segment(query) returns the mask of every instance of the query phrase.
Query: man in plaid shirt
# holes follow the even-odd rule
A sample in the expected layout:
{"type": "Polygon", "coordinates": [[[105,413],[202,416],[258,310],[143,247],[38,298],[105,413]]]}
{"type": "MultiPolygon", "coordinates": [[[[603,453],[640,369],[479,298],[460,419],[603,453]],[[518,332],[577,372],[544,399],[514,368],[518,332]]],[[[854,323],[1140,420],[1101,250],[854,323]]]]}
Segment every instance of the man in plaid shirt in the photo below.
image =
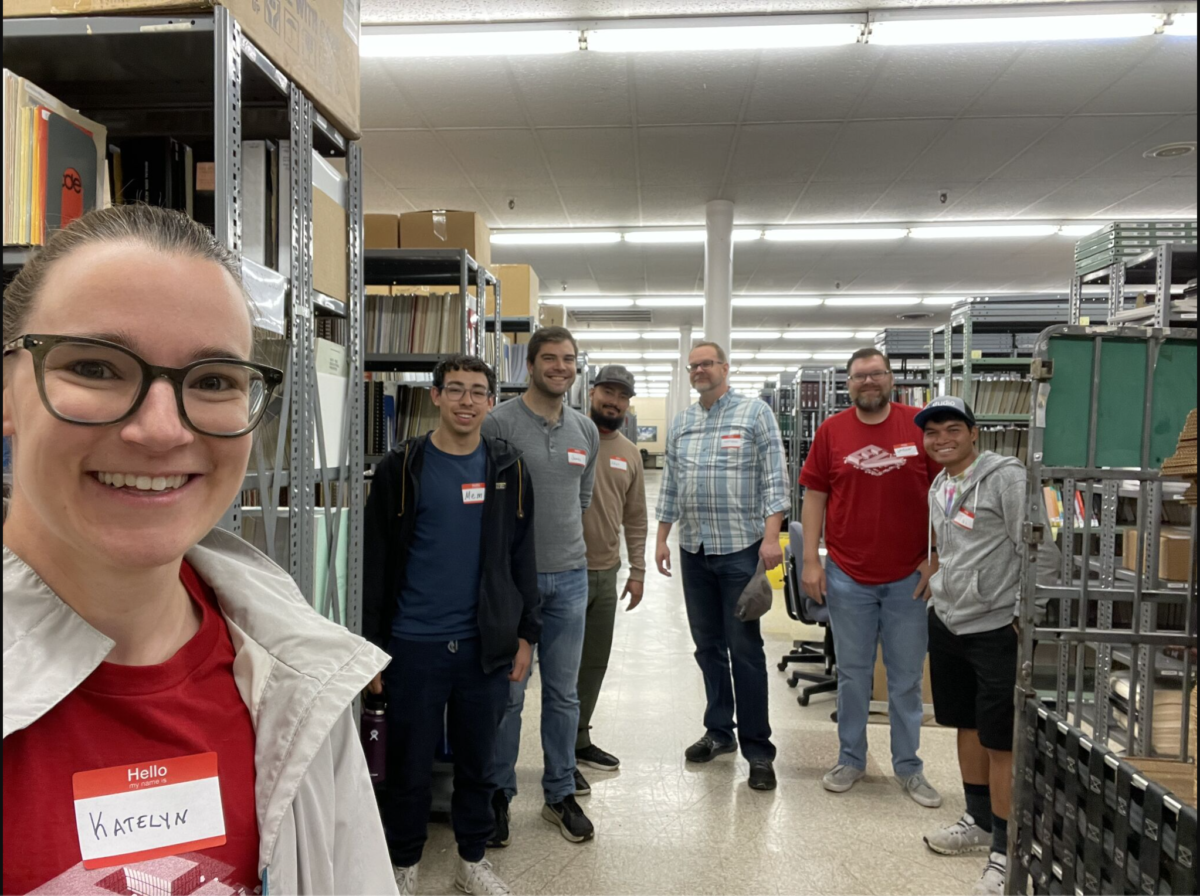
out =
{"type": "Polygon", "coordinates": [[[655,561],[661,574],[672,575],[668,536],[674,523],[679,522],[680,561],[688,619],[707,695],[704,736],[684,752],[688,762],[706,762],[723,753],[736,752],[735,703],[742,751],[750,766],[749,787],[769,791],[777,786],[773,765],[776,750],[770,739],[767,672],[759,621],[740,621],[733,612],[760,559],[767,570],[783,563],[779,534],[789,501],[783,443],[774,415],[766,402],[734,393],[728,386],[729,365],[723,348],[712,342],[697,343],[688,358],[689,379],[701,398],[676,417],[668,431],[664,479],[657,508],[659,526],[655,561]]]}

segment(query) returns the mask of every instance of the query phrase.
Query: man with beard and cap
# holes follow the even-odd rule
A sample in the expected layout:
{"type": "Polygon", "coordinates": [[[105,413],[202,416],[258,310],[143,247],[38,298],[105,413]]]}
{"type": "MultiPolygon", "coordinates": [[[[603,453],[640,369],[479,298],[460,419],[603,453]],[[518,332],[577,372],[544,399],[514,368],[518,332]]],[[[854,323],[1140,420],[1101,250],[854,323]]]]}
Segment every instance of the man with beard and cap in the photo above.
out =
{"type": "Polygon", "coordinates": [[[804,541],[801,580],[805,593],[820,604],[828,600],[838,671],[837,718],[840,750],[836,765],[822,778],[825,790],[846,793],[865,772],[867,756],[867,724],[877,646],[881,641],[886,670],[893,770],[904,792],[920,805],[934,809],[942,804],[940,795],[926,780],[918,753],[923,712],[922,679],[928,640],[926,609],[930,578],[937,568],[936,546],[927,555],[928,489],[941,467],[924,452],[914,422],[919,409],[891,401],[894,382],[888,358],[872,347],[853,353],[848,366],[848,387],[854,406],[827,419],[818,429],[799,480],[805,488],[802,515],[804,541]],[[829,563],[823,568],[819,551],[823,528],[829,563]]]}
{"type": "MultiPolygon", "coordinates": [[[[592,503],[582,516],[588,564],[588,603],[585,635],[578,681],[580,716],[575,751],[576,763],[603,771],[615,771],[620,765],[618,758],[596,746],[590,738],[590,723],[609,662],[618,597],[617,584],[621,564],[619,538],[623,524],[630,571],[620,599],[631,598],[627,610],[633,610],[642,600],[646,565],[647,514],[643,462],[636,446],[620,432],[635,392],[633,375],[621,364],[602,367],[590,392],[591,405],[590,414],[601,435],[592,503]]],[[[576,796],[590,792],[590,787],[576,768],[576,796]]]]}
{"type": "MultiPolygon", "coordinates": [[[[522,397],[501,403],[488,416],[481,431],[487,438],[503,438],[520,453],[529,471],[537,504],[534,525],[538,587],[542,602],[542,628],[535,652],[541,679],[544,819],[557,826],[567,840],[577,843],[593,839],[594,827],[576,801],[574,748],[579,726],[578,680],[588,602],[587,557],[582,518],[591,501],[600,442],[597,428],[587,416],[566,405],[564,398],[576,379],[577,345],[569,329],[547,326],[534,332],[527,347],[528,389],[522,397]]],[[[495,829],[489,847],[507,847],[510,841],[509,806],[517,791],[516,763],[518,759],[526,680],[511,682],[508,703],[497,740],[495,770],[497,787],[493,802],[495,829]]]]}

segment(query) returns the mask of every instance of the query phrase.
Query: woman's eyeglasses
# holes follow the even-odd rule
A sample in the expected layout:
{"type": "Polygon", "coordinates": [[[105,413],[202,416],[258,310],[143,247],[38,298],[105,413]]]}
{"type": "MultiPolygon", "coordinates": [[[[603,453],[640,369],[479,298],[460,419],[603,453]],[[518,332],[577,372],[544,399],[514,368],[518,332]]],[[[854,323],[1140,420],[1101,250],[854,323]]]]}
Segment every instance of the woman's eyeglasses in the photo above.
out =
{"type": "Polygon", "coordinates": [[[231,438],[248,434],[261,422],[272,394],[284,379],[281,371],[270,366],[229,359],[203,359],[179,368],[153,366],[128,349],[106,341],[84,337],[26,334],[4,345],[5,357],[24,348],[32,354],[37,385],[44,406],[56,419],[80,425],[101,426],[122,422],[137,413],[154,381],[161,376],[173,384],[180,417],[189,428],[203,435],[231,438]]]}

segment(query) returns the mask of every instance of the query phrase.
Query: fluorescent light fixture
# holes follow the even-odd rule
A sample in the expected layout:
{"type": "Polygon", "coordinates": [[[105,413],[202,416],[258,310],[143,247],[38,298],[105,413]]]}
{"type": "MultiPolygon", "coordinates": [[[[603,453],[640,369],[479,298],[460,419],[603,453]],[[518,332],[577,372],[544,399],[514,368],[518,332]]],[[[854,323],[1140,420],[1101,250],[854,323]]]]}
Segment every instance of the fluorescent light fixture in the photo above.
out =
{"type": "Polygon", "coordinates": [[[826,361],[830,360],[845,361],[850,357],[845,353],[839,352],[817,352],[812,355],[812,360],[821,360],[826,361]]]}
{"type": "Polygon", "coordinates": [[[965,300],[965,297],[953,296],[932,296],[923,298],[922,303],[928,305],[946,306],[955,304],[965,300]]]}
{"type": "Polygon", "coordinates": [[[761,239],[764,232],[760,229],[744,229],[736,228],[732,230],[731,238],[734,243],[752,241],[761,239]]]}
{"type": "Polygon", "coordinates": [[[789,228],[769,229],[764,232],[765,240],[777,242],[830,242],[891,240],[904,238],[909,233],[906,228],[847,227],[845,228],[789,228]]]}
{"type": "Polygon", "coordinates": [[[656,372],[671,372],[675,369],[673,365],[646,365],[644,369],[647,373],[656,372]]]}
{"type": "Polygon", "coordinates": [[[575,330],[573,333],[577,340],[595,341],[600,340],[636,340],[641,338],[641,333],[634,331],[600,330],[575,330]]]}
{"type": "MultiPolygon", "coordinates": [[[[677,331],[642,331],[642,338],[646,340],[661,341],[670,341],[677,342],[681,334],[677,331]]],[[[702,338],[702,334],[698,334],[693,333],[693,338],[702,338]]]]}
{"type": "Polygon", "coordinates": [[[812,353],[802,352],[765,351],[760,352],[755,355],[756,360],[807,360],[812,357],[812,353]]]}
{"type": "Polygon", "coordinates": [[[611,361],[634,360],[640,360],[642,357],[642,353],[622,351],[593,351],[589,350],[587,353],[589,360],[606,360],[611,361]]]}
{"type": "Polygon", "coordinates": [[[361,36],[360,55],[365,57],[388,58],[457,56],[461,57],[539,55],[562,54],[579,51],[579,30],[547,29],[502,30],[493,27],[486,30],[455,29],[451,31],[422,27],[398,28],[363,26],[361,36]]]}
{"type": "Polygon", "coordinates": [[[623,364],[626,370],[635,373],[639,373],[645,370],[645,368],[643,365],[635,364],[623,364]]]}
{"type": "Polygon", "coordinates": [[[852,339],[854,335],[852,331],[832,330],[793,330],[782,333],[784,338],[790,340],[825,340],[838,339],[845,340],[852,339]]]}
{"type": "Polygon", "coordinates": [[[649,383],[655,382],[662,383],[670,383],[673,378],[671,375],[641,375],[638,380],[649,383]]]}
{"type": "Polygon", "coordinates": [[[755,353],[750,351],[733,351],[729,353],[729,358],[732,360],[750,360],[756,357],[755,353]]]}
{"type": "Polygon", "coordinates": [[[826,304],[830,306],[845,307],[877,307],[911,305],[919,303],[920,299],[915,297],[875,296],[873,297],[843,297],[826,299],[826,304]]]}
{"type": "Polygon", "coordinates": [[[506,231],[494,232],[491,237],[491,243],[503,245],[587,245],[608,244],[620,242],[622,238],[621,233],[613,231],[585,231],[565,230],[563,231],[506,231]]]}
{"type": "Polygon", "coordinates": [[[857,331],[854,335],[855,340],[873,340],[878,335],[877,331],[857,331]]]}
{"type": "Polygon", "coordinates": [[[813,297],[779,297],[757,296],[736,296],[731,299],[733,307],[782,308],[813,307],[823,304],[824,299],[813,297]]]}
{"type": "Polygon", "coordinates": [[[780,23],[719,25],[698,17],[685,27],[673,27],[645,22],[615,23],[600,23],[601,27],[586,32],[588,51],[618,53],[784,49],[855,44],[861,36],[862,24],[852,22],[819,22],[786,24],[780,23]]]}
{"type": "Polygon", "coordinates": [[[1171,36],[1197,37],[1197,13],[1174,13],[1171,17],[1171,22],[1164,27],[1164,33],[1171,36]]]}
{"type": "Polygon", "coordinates": [[[731,334],[731,339],[752,340],[771,340],[778,339],[781,335],[778,331],[752,330],[734,330],[731,334]]]}
{"type": "Polygon", "coordinates": [[[643,353],[644,360],[678,360],[681,354],[677,351],[650,351],[643,353]]]}
{"type": "Polygon", "coordinates": [[[787,368],[783,365],[750,365],[738,368],[739,371],[749,373],[781,373],[787,368]]]}
{"type": "Polygon", "coordinates": [[[1089,224],[1063,225],[1059,231],[1062,235],[1080,237],[1089,235],[1098,231],[1104,227],[1104,223],[1089,224]]]}
{"type": "Polygon", "coordinates": [[[965,239],[1051,236],[1059,231],[1058,225],[1031,224],[984,224],[929,227],[925,226],[911,228],[910,237],[917,239],[965,239]]]}
{"type": "Polygon", "coordinates": [[[575,309],[607,309],[632,307],[634,299],[626,298],[578,297],[574,298],[555,299],[553,303],[565,306],[568,310],[575,309]]]}
{"type": "Polygon", "coordinates": [[[685,297],[644,297],[635,299],[637,307],[657,308],[684,307],[703,307],[705,301],[703,296],[687,296],[685,297]]]}
{"type": "Polygon", "coordinates": [[[871,25],[869,43],[879,45],[926,45],[1085,40],[1127,38],[1153,35],[1162,22],[1161,17],[1148,13],[1127,14],[1023,15],[984,18],[967,16],[950,18],[910,17],[882,17],[871,25]]]}
{"type": "Polygon", "coordinates": [[[706,234],[704,229],[690,229],[688,230],[655,230],[627,231],[624,235],[625,241],[631,243],[656,244],[691,243],[704,243],[706,234]]]}

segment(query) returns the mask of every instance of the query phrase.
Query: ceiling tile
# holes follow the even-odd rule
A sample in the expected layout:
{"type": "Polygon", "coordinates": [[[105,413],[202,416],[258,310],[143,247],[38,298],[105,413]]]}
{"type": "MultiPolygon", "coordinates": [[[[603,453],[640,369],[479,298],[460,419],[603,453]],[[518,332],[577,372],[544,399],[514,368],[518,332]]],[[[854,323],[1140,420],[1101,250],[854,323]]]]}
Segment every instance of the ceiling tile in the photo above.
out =
{"type": "Polygon", "coordinates": [[[919,221],[933,220],[943,213],[947,205],[940,202],[939,195],[944,192],[949,196],[962,195],[975,184],[954,181],[947,179],[917,182],[906,179],[889,187],[880,194],[876,202],[859,216],[858,220],[862,222],[919,221]]]}
{"type": "Polygon", "coordinates": [[[1177,216],[1195,217],[1197,209],[1197,177],[1193,175],[1166,178],[1100,211],[1106,217],[1118,218],[1122,217],[1177,216]]]}
{"type": "Polygon", "coordinates": [[[461,168],[446,151],[437,135],[428,131],[366,131],[362,139],[363,160],[399,190],[417,189],[426,190],[443,187],[462,188],[466,182],[461,168]]]}
{"type": "Polygon", "coordinates": [[[580,126],[631,126],[633,122],[626,59],[616,54],[580,53],[561,56],[539,56],[514,57],[510,61],[512,75],[518,85],[531,121],[537,127],[580,126]]]}
{"type": "Polygon", "coordinates": [[[904,175],[904,180],[957,182],[980,181],[994,172],[1045,135],[1058,123],[1057,119],[1045,117],[1031,118],[964,118],[953,123],[927,149],[904,175]]]}
{"type": "Polygon", "coordinates": [[[1197,163],[1197,153],[1181,157],[1164,159],[1143,157],[1145,152],[1168,143],[1181,142],[1197,142],[1197,116],[1193,114],[1178,116],[1166,126],[1145,136],[1088,174],[1094,176],[1130,177],[1135,176],[1146,178],[1151,183],[1155,178],[1182,175],[1195,172],[1197,163]]]}
{"type": "Polygon", "coordinates": [[[529,130],[505,129],[479,130],[465,131],[450,130],[438,133],[447,148],[461,164],[476,187],[482,190],[516,190],[524,188],[546,188],[550,185],[535,135],[529,130]]]}
{"type": "Polygon", "coordinates": [[[996,175],[1003,180],[1029,180],[1058,177],[1078,177],[1140,139],[1145,139],[1173,121],[1170,116],[1075,116],[1063,122],[996,175]]]}
{"type": "Polygon", "coordinates": [[[482,198],[478,192],[467,188],[432,189],[411,190],[405,195],[417,210],[442,209],[477,211],[483,216],[490,226],[498,226],[498,219],[486,207],[482,198]]]}
{"type": "Polygon", "coordinates": [[[1002,45],[981,45],[890,48],[873,83],[854,114],[854,118],[875,118],[954,117],[964,112],[970,103],[1009,67],[1020,51],[1018,47],[1002,45]]]}
{"type": "Polygon", "coordinates": [[[404,212],[417,210],[401,192],[397,190],[369,164],[364,164],[363,181],[364,211],[368,213],[386,213],[399,214],[404,212]]]}
{"type": "Polygon", "coordinates": [[[560,186],[618,186],[635,185],[637,181],[637,167],[634,154],[634,131],[630,128],[572,128],[539,130],[538,135],[556,183],[560,186]]]}
{"type": "Polygon", "coordinates": [[[729,183],[762,185],[803,184],[816,172],[837,136],[841,125],[834,123],[811,124],[747,124],[740,130],[729,177],[729,183]]]}
{"type": "Polygon", "coordinates": [[[686,184],[706,192],[713,198],[724,173],[735,129],[733,126],[701,126],[697,127],[642,127],[638,129],[639,152],[641,179],[643,184],[657,186],[686,184]]]}
{"type": "Polygon", "coordinates": [[[1070,177],[1029,180],[1008,180],[990,179],[958,195],[952,193],[940,219],[948,223],[958,220],[991,220],[1011,217],[1030,205],[1041,200],[1049,193],[1070,182],[1070,177]]]}
{"type": "Polygon", "coordinates": [[[1197,86],[1195,78],[1179,78],[1180,72],[1197,69],[1197,42],[1195,38],[1167,38],[1158,44],[1154,52],[1146,56],[1140,63],[1087,105],[1083,111],[1091,113],[1141,113],[1195,111],[1197,107],[1197,86]]]}
{"type": "Polygon", "coordinates": [[[763,53],[756,82],[747,111],[746,121],[760,122],[841,120],[850,115],[859,96],[868,85],[876,65],[885,58],[886,50],[878,47],[856,45],[852,47],[815,48],[798,53],[780,52],[763,53]]]}
{"type": "Polygon", "coordinates": [[[757,68],[755,55],[742,52],[702,53],[636,54],[632,56],[638,123],[644,125],[688,123],[730,123],[738,120],[745,96],[754,79],[757,68]]]}
{"type": "Polygon", "coordinates": [[[638,191],[633,184],[617,183],[609,186],[594,184],[586,186],[562,186],[559,191],[573,225],[579,227],[608,227],[638,225],[639,220],[638,191]]]}
{"type": "Polygon", "coordinates": [[[888,182],[861,182],[816,182],[808,186],[791,216],[785,223],[821,223],[852,222],[868,211],[889,186],[888,182]]]}
{"type": "Polygon", "coordinates": [[[572,222],[568,218],[557,192],[545,186],[505,190],[482,190],[483,198],[495,213],[495,221],[489,222],[495,227],[528,228],[550,228],[571,226],[572,222]],[[516,207],[510,210],[508,205],[511,199],[516,207]]]}
{"type": "Polygon", "coordinates": [[[937,120],[892,120],[888,121],[854,121],[846,124],[838,136],[832,150],[816,174],[815,179],[822,182],[860,182],[866,177],[877,183],[887,183],[900,176],[911,163],[941,134],[947,130],[949,122],[937,120]]]}
{"type": "Polygon", "coordinates": [[[413,107],[429,127],[496,127],[526,124],[521,104],[507,73],[506,62],[503,57],[480,57],[469,59],[389,59],[388,72],[401,98],[413,107]]]}
{"type": "Polygon", "coordinates": [[[418,112],[406,99],[398,89],[389,72],[390,60],[368,57],[363,57],[360,71],[362,128],[368,130],[373,128],[422,127],[423,123],[418,112]]]}

